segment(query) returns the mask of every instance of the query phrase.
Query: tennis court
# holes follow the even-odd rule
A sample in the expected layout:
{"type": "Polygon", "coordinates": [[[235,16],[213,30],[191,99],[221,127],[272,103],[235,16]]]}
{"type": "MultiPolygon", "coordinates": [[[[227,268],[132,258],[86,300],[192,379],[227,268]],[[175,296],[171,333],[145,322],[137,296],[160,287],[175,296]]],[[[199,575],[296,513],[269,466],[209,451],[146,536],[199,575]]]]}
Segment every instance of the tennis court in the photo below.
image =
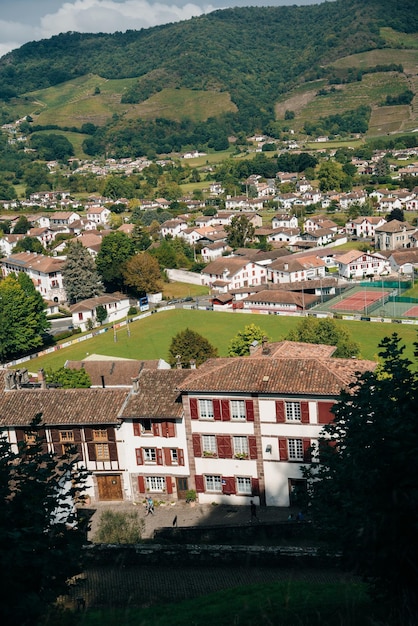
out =
{"type": "Polygon", "coordinates": [[[405,312],[403,314],[404,317],[418,317],[418,305],[415,305],[405,312]]]}
{"type": "Polygon", "coordinates": [[[376,303],[380,302],[384,303],[389,298],[390,291],[374,290],[367,290],[357,291],[330,306],[330,310],[345,311],[361,311],[365,310],[376,303]]]}

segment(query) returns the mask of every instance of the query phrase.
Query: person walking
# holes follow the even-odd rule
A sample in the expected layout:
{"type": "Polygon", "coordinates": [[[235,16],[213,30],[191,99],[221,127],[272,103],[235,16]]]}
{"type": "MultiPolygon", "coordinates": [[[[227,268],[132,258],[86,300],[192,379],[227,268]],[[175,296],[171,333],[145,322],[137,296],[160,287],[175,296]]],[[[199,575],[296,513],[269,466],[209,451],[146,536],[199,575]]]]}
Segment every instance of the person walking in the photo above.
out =
{"type": "Polygon", "coordinates": [[[254,520],[258,522],[258,520],[256,506],[253,500],[251,500],[250,503],[250,510],[251,516],[250,520],[252,524],[254,520]]]}
{"type": "Polygon", "coordinates": [[[154,514],[154,503],[152,498],[150,497],[152,496],[148,496],[146,503],[146,515],[152,514],[153,516],[154,514]]]}

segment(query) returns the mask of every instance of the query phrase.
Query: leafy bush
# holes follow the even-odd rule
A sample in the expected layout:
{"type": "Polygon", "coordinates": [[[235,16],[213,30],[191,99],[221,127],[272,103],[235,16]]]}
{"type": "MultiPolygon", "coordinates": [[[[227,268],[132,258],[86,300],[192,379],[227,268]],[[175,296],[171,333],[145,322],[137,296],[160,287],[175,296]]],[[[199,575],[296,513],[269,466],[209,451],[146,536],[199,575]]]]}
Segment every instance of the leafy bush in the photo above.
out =
{"type": "Polygon", "coordinates": [[[93,538],[93,543],[124,544],[135,544],[142,541],[142,533],[144,529],[144,521],[138,518],[138,514],[136,511],[132,512],[116,512],[109,510],[101,513],[98,529],[93,538]]]}

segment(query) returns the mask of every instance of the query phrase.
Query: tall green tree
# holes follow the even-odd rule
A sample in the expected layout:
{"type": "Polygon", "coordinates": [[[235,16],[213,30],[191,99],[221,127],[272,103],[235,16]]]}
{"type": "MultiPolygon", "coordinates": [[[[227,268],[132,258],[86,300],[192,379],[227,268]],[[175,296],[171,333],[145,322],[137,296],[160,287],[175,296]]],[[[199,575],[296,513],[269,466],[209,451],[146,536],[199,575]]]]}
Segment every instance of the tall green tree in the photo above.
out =
{"type": "Polygon", "coordinates": [[[25,215],[21,215],[18,219],[13,229],[13,234],[26,234],[31,227],[31,224],[28,219],[25,215]]]}
{"type": "Polygon", "coordinates": [[[63,285],[66,292],[68,302],[71,304],[76,302],[82,300],[101,295],[103,292],[103,284],[97,270],[95,262],[93,258],[86,248],[78,241],[76,241],[68,246],[66,262],[62,269],[63,285]]]}
{"type": "Polygon", "coordinates": [[[314,521],[343,553],[346,564],[362,573],[381,602],[387,603],[389,623],[408,625],[418,624],[418,544],[416,540],[418,528],[418,494],[417,479],[418,471],[417,382],[417,365],[403,356],[404,347],[396,333],[381,342],[379,355],[384,363],[374,371],[360,375],[350,389],[341,392],[338,402],[333,409],[334,420],[324,428],[318,442],[319,463],[304,470],[308,483],[311,513],[314,521]]]}
{"type": "Polygon", "coordinates": [[[188,328],[184,329],[186,330],[181,331],[174,336],[171,342],[169,349],[168,361],[172,367],[180,363],[184,369],[190,368],[190,361],[194,360],[197,367],[210,358],[218,357],[217,349],[204,337],[198,333],[188,328]]]}
{"type": "Polygon", "coordinates": [[[89,388],[91,385],[91,380],[89,375],[83,368],[79,369],[75,369],[64,367],[62,367],[55,370],[50,369],[45,371],[45,379],[48,384],[56,385],[63,388],[89,388]]]}
{"type": "Polygon", "coordinates": [[[245,326],[243,330],[239,331],[236,336],[231,339],[228,351],[228,356],[245,356],[250,354],[250,346],[255,343],[261,345],[263,340],[267,338],[267,335],[263,329],[253,323],[245,326]]]}
{"type": "Polygon", "coordinates": [[[123,270],[124,265],[135,253],[135,247],[133,241],[124,233],[120,231],[115,231],[104,237],[96,260],[96,264],[98,271],[102,278],[107,291],[110,292],[123,289],[124,285],[123,270]]]}
{"type": "Polygon", "coordinates": [[[46,317],[43,300],[41,296],[35,289],[32,282],[25,274],[21,273],[17,278],[13,273],[0,282],[0,361],[7,361],[42,345],[44,334],[50,325],[46,317]]]}
{"type": "Polygon", "coordinates": [[[343,327],[338,325],[336,321],[332,319],[321,319],[310,317],[304,317],[296,328],[290,331],[286,337],[287,340],[309,343],[331,345],[337,348],[333,356],[344,358],[351,358],[359,355],[360,349],[359,344],[352,339],[348,331],[343,327]]]}
{"type": "Polygon", "coordinates": [[[86,527],[78,517],[74,504],[76,499],[82,497],[86,481],[86,471],[77,467],[77,457],[75,449],[69,449],[65,456],[55,456],[44,451],[45,443],[42,436],[41,414],[27,422],[27,439],[19,445],[19,451],[14,450],[5,437],[0,438],[0,564],[3,575],[8,579],[0,587],[0,619],[3,624],[27,626],[36,626],[59,595],[66,593],[69,578],[82,572],[82,547],[85,541],[86,527]]]}
{"type": "Polygon", "coordinates": [[[137,254],[129,259],[124,266],[123,273],[125,284],[135,295],[139,296],[149,292],[154,293],[162,290],[162,281],[160,267],[156,258],[145,252],[140,254],[137,254]]]}
{"type": "Polygon", "coordinates": [[[243,215],[235,216],[231,219],[231,223],[225,226],[225,230],[227,233],[227,243],[234,249],[245,247],[246,244],[252,241],[254,237],[255,229],[253,225],[250,221],[247,216],[243,215]]]}

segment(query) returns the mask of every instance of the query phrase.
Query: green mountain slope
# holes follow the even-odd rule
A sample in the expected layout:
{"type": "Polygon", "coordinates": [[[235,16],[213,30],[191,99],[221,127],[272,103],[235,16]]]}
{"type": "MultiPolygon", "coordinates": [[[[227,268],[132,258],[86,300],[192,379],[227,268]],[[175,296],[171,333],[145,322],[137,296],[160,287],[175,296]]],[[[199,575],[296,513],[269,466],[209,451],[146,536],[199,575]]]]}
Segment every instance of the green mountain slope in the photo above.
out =
{"type": "MultiPolygon", "coordinates": [[[[230,133],[272,130],[270,123],[276,118],[282,118],[289,98],[296,89],[310,94],[286,107],[298,112],[295,128],[301,128],[306,120],[348,109],[357,101],[376,108],[384,95],[402,93],[402,88],[416,90],[418,13],[415,0],[405,0],[401,3],[390,0],[337,0],[316,5],[283,7],[252,7],[221,10],[183,22],[112,35],[68,33],[37,42],[28,43],[0,59],[0,105],[3,121],[21,115],[34,115],[35,124],[80,128],[87,122],[108,130],[90,141],[90,154],[98,153],[106,145],[113,144],[121,134],[142,134],[146,141],[129,147],[130,151],[140,155],[150,147],[152,134],[160,138],[157,150],[207,143],[209,138],[218,146],[225,147],[225,139],[230,133]],[[369,87],[371,71],[376,75],[378,65],[384,65],[380,91],[369,87]],[[315,93],[323,86],[338,83],[338,93],[330,92],[320,103],[315,93]],[[152,123],[157,118],[171,120],[171,124],[160,124],[158,133],[152,123]],[[220,122],[209,121],[197,129],[190,123],[199,124],[216,117],[220,122]],[[368,79],[360,82],[355,70],[366,74],[368,79]],[[380,53],[388,53],[385,61],[378,61],[380,53]],[[177,137],[167,143],[167,135],[177,137]],[[391,65],[399,66],[390,73],[391,65]],[[408,70],[403,67],[406,58],[408,70]]],[[[411,111],[418,109],[412,105],[407,107],[395,130],[407,129],[404,118],[410,118],[410,129],[415,124],[411,111]]],[[[378,119],[373,125],[384,132],[389,128],[378,119]]],[[[125,151],[117,148],[118,157],[125,151]]]]}

